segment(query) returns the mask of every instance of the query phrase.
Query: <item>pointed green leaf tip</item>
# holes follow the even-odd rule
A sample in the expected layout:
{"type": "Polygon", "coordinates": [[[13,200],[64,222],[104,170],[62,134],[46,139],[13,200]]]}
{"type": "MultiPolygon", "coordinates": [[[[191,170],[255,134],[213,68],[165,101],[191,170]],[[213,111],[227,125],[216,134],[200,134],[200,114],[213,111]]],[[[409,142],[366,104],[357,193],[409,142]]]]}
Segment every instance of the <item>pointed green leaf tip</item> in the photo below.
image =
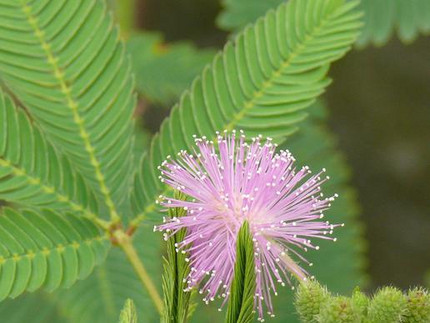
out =
{"type": "MultiPolygon", "coordinates": [[[[182,323],[187,322],[191,315],[193,306],[190,306],[192,291],[184,291],[188,288],[186,279],[189,274],[190,270],[189,262],[187,261],[188,255],[187,253],[177,252],[176,249],[177,243],[182,242],[186,235],[186,229],[182,229],[167,240],[167,256],[164,263],[163,286],[165,312],[164,313],[163,322],[168,323],[182,323]]],[[[187,214],[183,208],[173,208],[169,210],[169,217],[181,217],[187,214]]],[[[182,200],[186,199],[185,195],[177,191],[175,193],[175,199],[182,200]]]]}
{"type": "Polygon", "coordinates": [[[226,318],[226,323],[247,323],[253,321],[254,311],[254,298],[256,286],[256,278],[254,258],[254,251],[252,238],[248,222],[244,222],[244,223],[239,231],[236,246],[236,262],[234,270],[234,276],[230,290],[230,294],[226,318]]]}
{"type": "Polygon", "coordinates": [[[303,323],[309,323],[318,322],[318,315],[323,305],[323,304],[327,303],[330,298],[330,294],[325,287],[321,286],[317,281],[313,280],[309,280],[302,283],[299,287],[296,294],[295,306],[300,318],[303,323]]]}
{"type": "Polygon", "coordinates": [[[127,299],[123,308],[120,314],[119,323],[136,323],[138,322],[136,309],[134,303],[131,299],[127,299]]]}

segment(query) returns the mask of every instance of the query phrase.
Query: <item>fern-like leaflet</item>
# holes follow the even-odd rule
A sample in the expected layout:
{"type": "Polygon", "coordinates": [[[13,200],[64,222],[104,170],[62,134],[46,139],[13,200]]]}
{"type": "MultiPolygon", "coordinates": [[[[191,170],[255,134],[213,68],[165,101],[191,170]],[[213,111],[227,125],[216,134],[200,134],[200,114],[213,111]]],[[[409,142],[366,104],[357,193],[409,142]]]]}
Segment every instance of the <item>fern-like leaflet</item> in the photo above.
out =
{"type": "MultiPolygon", "coordinates": [[[[78,282],[69,289],[65,290],[61,289],[52,293],[40,292],[24,296],[12,301],[5,301],[0,304],[0,317],[8,317],[8,323],[21,323],[23,317],[31,316],[34,322],[73,323],[118,323],[118,315],[126,300],[130,298],[135,303],[138,316],[143,321],[153,322],[159,319],[158,314],[147,294],[140,284],[139,280],[121,250],[112,248],[104,263],[96,267],[92,273],[87,279],[78,282]],[[35,308],[42,308],[43,310],[32,312],[35,308]]],[[[135,239],[140,258],[153,260],[146,265],[157,284],[161,285],[162,258],[160,257],[161,251],[161,239],[152,239],[148,241],[148,236],[152,234],[152,228],[141,227],[135,235],[135,239]]]]}
{"type": "Polygon", "coordinates": [[[0,69],[1,77],[7,86],[24,105],[57,149],[66,153],[98,193],[113,219],[119,219],[117,208],[127,196],[130,179],[132,156],[132,134],[133,130],[132,115],[135,103],[132,93],[133,85],[129,64],[125,57],[123,44],[119,41],[118,30],[113,27],[111,18],[107,16],[104,1],[92,0],[66,1],[22,0],[18,1],[0,0],[0,69]]]}
{"type": "Polygon", "coordinates": [[[32,122],[23,110],[17,108],[10,97],[3,95],[0,91],[0,135],[2,139],[0,143],[0,198],[7,201],[30,206],[77,211],[83,215],[93,219],[96,217],[97,208],[95,197],[81,175],[75,171],[68,160],[59,154],[56,150],[44,137],[43,133],[32,122]]]}
{"type": "MultiPolygon", "coordinates": [[[[363,47],[370,44],[383,45],[389,41],[396,33],[403,42],[410,42],[417,38],[419,34],[430,34],[430,2],[427,0],[362,0],[358,8],[364,12],[364,27],[360,36],[357,41],[358,46],[363,47]]],[[[224,0],[223,3],[225,8],[218,18],[218,25],[222,28],[228,30],[237,30],[254,21],[268,10],[274,8],[286,0],[224,0]]]]}
{"type": "Polygon", "coordinates": [[[49,292],[61,287],[69,287],[79,279],[86,278],[92,271],[95,265],[104,261],[110,246],[109,238],[104,234],[99,232],[98,228],[89,220],[78,217],[72,214],[61,215],[51,211],[43,211],[39,212],[29,211],[16,212],[10,209],[5,209],[0,216],[0,300],[9,297],[17,297],[25,291],[34,291],[42,287],[49,292]]]}

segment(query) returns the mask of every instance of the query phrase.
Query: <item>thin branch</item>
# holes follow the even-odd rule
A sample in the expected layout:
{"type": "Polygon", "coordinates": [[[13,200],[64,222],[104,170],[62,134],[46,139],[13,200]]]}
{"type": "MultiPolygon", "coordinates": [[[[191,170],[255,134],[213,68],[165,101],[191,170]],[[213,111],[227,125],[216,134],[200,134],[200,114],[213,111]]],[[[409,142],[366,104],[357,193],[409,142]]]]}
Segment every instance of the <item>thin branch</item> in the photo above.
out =
{"type": "Polygon", "coordinates": [[[150,297],[161,316],[164,310],[163,309],[163,302],[156,288],[142,262],[136,250],[133,245],[131,237],[122,230],[117,230],[114,234],[117,243],[122,249],[126,255],[129,261],[133,267],[137,275],[146,289],[150,297]]]}

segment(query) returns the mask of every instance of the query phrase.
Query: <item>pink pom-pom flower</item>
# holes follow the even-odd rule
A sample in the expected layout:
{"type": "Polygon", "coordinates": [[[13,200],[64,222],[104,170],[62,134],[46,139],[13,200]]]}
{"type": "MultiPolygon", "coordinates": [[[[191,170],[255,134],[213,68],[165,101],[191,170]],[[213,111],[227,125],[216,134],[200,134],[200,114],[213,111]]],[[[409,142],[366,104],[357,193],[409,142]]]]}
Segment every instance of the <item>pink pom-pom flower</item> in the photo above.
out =
{"type": "Polygon", "coordinates": [[[242,130],[238,136],[234,131],[223,135],[218,134],[215,143],[204,138],[195,138],[196,148],[193,155],[181,150],[176,160],[169,156],[159,168],[161,172],[160,180],[187,195],[189,199],[184,201],[161,196],[161,204],[166,208],[179,207],[186,209],[188,215],[178,218],[165,218],[164,224],[155,227],[154,230],[163,231],[166,240],[177,231],[183,228],[187,229],[186,238],[176,246],[178,252],[188,252],[191,271],[187,280],[189,289],[201,284],[200,293],[205,295],[203,300],[207,303],[220,296],[227,299],[234,272],[237,233],[244,221],[248,221],[253,238],[255,254],[256,286],[255,303],[261,321],[263,316],[263,303],[267,306],[268,314],[273,315],[272,294],[277,295],[276,284],[284,286],[285,282],[290,283],[290,275],[304,281],[309,274],[292,259],[291,255],[310,265],[297,251],[310,248],[319,249],[309,239],[318,238],[336,240],[328,236],[336,226],[322,220],[324,211],[330,207],[330,203],[335,197],[323,198],[320,186],[329,177],[322,177],[324,170],[313,175],[307,166],[297,170],[294,166],[295,158],[287,151],[276,152],[276,146],[270,138],[264,141],[261,136],[252,139],[252,143],[247,143],[242,130]]]}

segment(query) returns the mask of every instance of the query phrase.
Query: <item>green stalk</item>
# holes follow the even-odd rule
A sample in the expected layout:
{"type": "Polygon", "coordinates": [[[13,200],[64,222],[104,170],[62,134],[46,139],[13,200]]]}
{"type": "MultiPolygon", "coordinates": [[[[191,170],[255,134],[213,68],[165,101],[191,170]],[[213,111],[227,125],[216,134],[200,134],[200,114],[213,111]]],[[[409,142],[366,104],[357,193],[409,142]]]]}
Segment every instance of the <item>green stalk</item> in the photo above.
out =
{"type": "Polygon", "coordinates": [[[129,35],[135,26],[136,0],[116,0],[116,9],[118,20],[119,26],[120,24],[122,34],[126,37],[129,35]]]}
{"type": "Polygon", "coordinates": [[[121,247],[135,271],[137,275],[146,289],[150,297],[158,311],[160,315],[163,315],[163,302],[158,292],[156,287],[152,281],[137,252],[133,245],[131,237],[122,230],[118,230],[114,233],[114,237],[119,246],[121,247]]]}

